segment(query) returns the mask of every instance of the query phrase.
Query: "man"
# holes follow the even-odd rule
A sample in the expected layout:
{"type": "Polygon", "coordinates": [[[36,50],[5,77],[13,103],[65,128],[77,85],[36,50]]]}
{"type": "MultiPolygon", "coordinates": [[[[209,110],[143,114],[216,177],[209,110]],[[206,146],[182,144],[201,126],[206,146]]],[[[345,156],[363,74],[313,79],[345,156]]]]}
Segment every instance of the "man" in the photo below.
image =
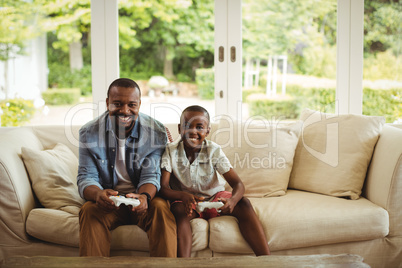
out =
{"type": "Polygon", "coordinates": [[[135,224],[147,232],[149,240],[150,255],[162,257],[177,257],[177,241],[175,220],[165,200],[154,196],[160,188],[160,159],[167,142],[166,130],[162,124],[146,115],[139,112],[141,101],[141,94],[139,86],[131,79],[121,78],[112,82],[107,92],[107,111],[96,119],[86,124],[80,129],[79,168],[77,180],[80,196],[87,200],[80,211],[79,217],[80,227],[80,256],[110,256],[111,231],[121,225],[128,224],[135,224]],[[137,198],[141,204],[135,207],[122,205],[117,208],[109,197],[124,193],[126,197],[137,198]]]}

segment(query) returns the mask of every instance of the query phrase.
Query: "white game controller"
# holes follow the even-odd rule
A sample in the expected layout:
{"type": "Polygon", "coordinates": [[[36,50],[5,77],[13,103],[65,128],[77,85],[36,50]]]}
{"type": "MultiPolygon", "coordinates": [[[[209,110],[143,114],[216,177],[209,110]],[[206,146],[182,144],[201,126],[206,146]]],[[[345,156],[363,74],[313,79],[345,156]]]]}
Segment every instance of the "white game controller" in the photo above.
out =
{"type": "Polygon", "coordinates": [[[123,196],[110,196],[109,198],[113,201],[116,207],[119,207],[121,204],[130,205],[134,207],[140,205],[140,201],[137,199],[131,198],[127,198],[123,196]]]}
{"type": "Polygon", "coordinates": [[[202,212],[207,208],[212,209],[210,208],[214,208],[218,211],[216,212],[220,212],[221,211],[217,209],[220,208],[225,204],[222,202],[209,202],[205,201],[207,202],[198,202],[196,206],[197,213],[198,212],[202,212]]]}

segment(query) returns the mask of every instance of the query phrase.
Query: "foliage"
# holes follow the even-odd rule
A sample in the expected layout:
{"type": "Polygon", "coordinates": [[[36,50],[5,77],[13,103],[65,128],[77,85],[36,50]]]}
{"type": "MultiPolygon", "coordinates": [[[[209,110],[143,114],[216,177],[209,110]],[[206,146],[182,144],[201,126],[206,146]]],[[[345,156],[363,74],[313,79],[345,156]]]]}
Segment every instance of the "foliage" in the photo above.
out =
{"type": "Polygon", "coordinates": [[[213,12],[214,2],[202,0],[185,0],[179,1],[171,0],[162,2],[157,0],[140,0],[132,1],[126,0],[119,2],[120,11],[120,53],[122,73],[129,73],[129,77],[135,77],[137,72],[145,72],[151,74],[146,79],[153,75],[163,75],[168,78],[167,72],[169,61],[172,65],[174,74],[184,73],[186,77],[195,77],[195,68],[213,65],[214,35],[214,19],[213,12]],[[123,37],[122,32],[128,34],[123,37]]]}
{"type": "Polygon", "coordinates": [[[81,89],[81,95],[90,95],[92,92],[91,66],[87,65],[81,70],[75,70],[71,71],[68,65],[60,65],[56,63],[50,63],[49,66],[49,73],[48,77],[50,88],[77,88],[81,89]]]}
{"type": "Polygon", "coordinates": [[[201,99],[205,99],[206,100],[210,99],[214,99],[215,92],[214,81],[214,69],[197,69],[196,74],[196,83],[198,87],[198,94],[201,99]]]}
{"type": "Polygon", "coordinates": [[[303,55],[297,55],[297,54],[289,58],[295,71],[302,74],[335,79],[336,77],[336,47],[323,44],[321,45],[315,44],[309,47],[308,47],[303,50],[303,55]]]}
{"type": "Polygon", "coordinates": [[[264,94],[257,94],[259,93],[250,95],[247,99],[249,106],[249,110],[250,116],[259,116],[268,119],[274,116],[278,118],[279,117],[282,119],[295,119],[299,117],[299,111],[298,104],[295,98],[289,96],[281,97],[283,96],[275,97],[268,97],[264,94]]]}
{"type": "Polygon", "coordinates": [[[15,56],[15,55],[23,53],[27,41],[38,36],[40,32],[36,25],[31,23],[26,23],[29,21],[36,21],[32,11],[36,9],[33,4],[22,0],[3,0],[1,4],[0,13],[1,22],[0,25],[0,60],[5,61],[15,56]]]}
{"type": "Polygon", "coordinates": [[[79,102],[80,94],[80,89],[78,88],[60,88],[56,89],[50,89],[46,91],[42,92],[42,97],[45,101],[46,104],[51,105],[65,105],[74,104],[79,102]]]}
{"type": "Polygon", "coordinates": [[[385,79],[398,81],[402,81],[402,54],[398,55],[398,57],[394,56],[390,50],[385,52],[380,52],[373,56],[368,57],[364,61],[363,75],[364,79],[371,80],[378,80],[385,79]]]}
{"type": "Polygon", "coordinates": [[[392,123],[398,119],[402,119],[402,88],[397,89],[383,90],[377,90],[366,88],[365,87],[363,97],[363,114],[376,116],[380,115],[385,117],[387,123],[392,123]]]}
{"type": "Polygon", "coordinates": [[[4,112],[1,116],[1,126],[5,127],[9,127],[20,126],[25,124],[30,121],[36,111],[32,100],[26,100],[19,98],[16,99],[11,99],[0,101],[0,109],[4,112]]]}
{"type": "MultiPolygon", "coordinates": [[[[250,111],[250,115],[261,115],[267,117],[278,114],[282,116],[286,115],[289,119],[288,115],[294,114],[296,109],[297,116],[303,109],[308,108],[328,113],[335,113],[335,108],[336,100],[334,88],[307,88],[296,85],[287,86],[287,94],[293,98],[288,104],[280,103],[265,97],[261,93],[252,95],[242,101],[249,103],[250,111]],[[291,106],[292,102],[296,106],[291,106]],[[276,113],[273,111],[279,111],[276,113]]],[[[383,90],[364,88],[363,93],[363,114],[371,116],[384,116],[387,123],[392,123],[399,119],[402,119],[402,88],[398,88],[383,90]]]]}
{"type": "Polygon", "coordinates": [[[243,44],[246,57],[260,57],[264,58],[270,55],[282,55],[294,50],[298,47],[309,47],[314,39],[318,36],[323,36],[322,39],[327,40],[325,30],[332,30],[332,37],[330,41],[333,41],[336,28],[336,24],[328,26],[325,22],[333,22],[336,9],[336,0],[329,0],[321,1],[309,0],[301,1],[283,0],[261,1],[245,0],[243,11],[243,44]],[[330,16],[333,20],[325,20],[324,18],[330,16]]]}
{"type": "Polygon", "coordinates": [[[364,53],[373,53],[382,52],[389,49],[396,55],[401,54],[402,18],[402,6],[399,0],[387,0],[383,1],[373,0],[364,0],[365,14],[365,18],[364,31],[365,35],[364,42],[364,53]]]}
{"type": "Polygon", "coordinates": [[[247,102],[248,95],[249,96],[253,94],[263,94],[266,92],[263,89],[263,87],[252,87],[254,88],[244,89],[242,91],[242,100],[243,102],[247,102]]]}
{"type": "Polygon", "coordinates": [[[67,53],[69,50],[69,44],[76,42],[80,42],[87,37],[90,30],[91,17],[90,14],[91,11],[90,6],[90,0],[71,0],[67,1],[51,0],[34,0],[35,3],[41,6],[41,10],[44,14],[44,20],[42,24],[45,31],[48,32],[54,32],[58,38],[52,44],[53,49],[61,49],[67,53]]]}
{"type": "Polygon", "coordinates": [[[308,108],[328,113],[335,113],[335,103],[336,97],[335,88],[319,88],[315,87],[307,88],[297,85],[288,85],[287,88],[287,92],[289,95],[294,96],[299,104],[300,111],[306,108],[308,108]]]}

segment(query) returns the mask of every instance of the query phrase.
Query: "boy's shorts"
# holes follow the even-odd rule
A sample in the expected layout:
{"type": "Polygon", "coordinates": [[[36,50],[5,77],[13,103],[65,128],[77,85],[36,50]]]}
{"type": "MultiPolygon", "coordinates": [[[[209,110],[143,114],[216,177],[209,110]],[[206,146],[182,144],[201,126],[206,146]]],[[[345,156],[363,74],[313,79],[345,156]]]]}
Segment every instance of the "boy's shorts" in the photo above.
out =
{"type": "MultiPolygon", "coordinates": [[[[204,211],[199,213],[199,212],[196,211],[196,205],[194,204],[192,204],[192,209],[197,213],[198,217],[198,218],[202,218],[207,220],[221,215],[218,213],[216,209],[212,208],[213,209],[204,209],[204,211]]],[[[219,191],[212,200],[209,201],[213,202],[218,201],[218,198],[226,198],[228,199],[232,197],[232,193],[227,191],[219,191]]],[[[170,203],[172,204],[183,201],[177,200],[170,203]]]]}

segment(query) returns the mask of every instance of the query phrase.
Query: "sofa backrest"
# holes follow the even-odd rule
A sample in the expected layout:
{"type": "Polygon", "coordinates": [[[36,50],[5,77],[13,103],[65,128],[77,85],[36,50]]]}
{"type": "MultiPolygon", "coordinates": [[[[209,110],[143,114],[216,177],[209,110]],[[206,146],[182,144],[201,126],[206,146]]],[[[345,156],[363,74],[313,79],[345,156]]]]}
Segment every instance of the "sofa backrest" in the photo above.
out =
{"type": "Polygon", "coordinates": [[[1,182],[0,201],[0,221],[1,244],[12,246],[17,243],[28,239],[25,230],[25,222],[30,210],[34,208],[36,204],[27,173],[26,173],[24,164],[21,158],[21,147],[23,146],[38,150],[43,150],[42,144],[34,133],[31,128],[19,128],[11,131],[4,134],[0,135],[0,177],[1,182]]]}
{"type": "Polygon", "coordinates": [[[41,150],[53,148],[58,142],[65,143],[78,157],[78,134],[79,126],[75,126],[66,128],[63,126],[39,126],[37,127],[22,127],[5,130],[0,131],[0,184],[2,188],[0,192],[0,233],[2,234],[0,244],[11,246],[16,243],[20,243],[28,239],[25,229],[25,222],[30,211],[39,205],[32,190],[30,181],[21,156],[21,148],[26,147],[35,150],[41,150]]]}

